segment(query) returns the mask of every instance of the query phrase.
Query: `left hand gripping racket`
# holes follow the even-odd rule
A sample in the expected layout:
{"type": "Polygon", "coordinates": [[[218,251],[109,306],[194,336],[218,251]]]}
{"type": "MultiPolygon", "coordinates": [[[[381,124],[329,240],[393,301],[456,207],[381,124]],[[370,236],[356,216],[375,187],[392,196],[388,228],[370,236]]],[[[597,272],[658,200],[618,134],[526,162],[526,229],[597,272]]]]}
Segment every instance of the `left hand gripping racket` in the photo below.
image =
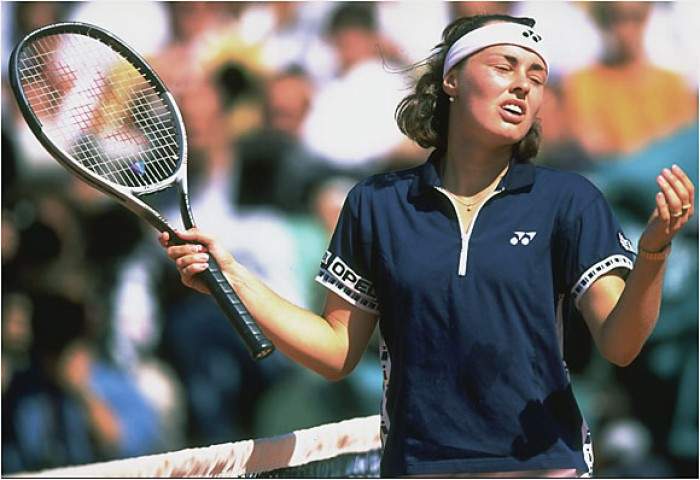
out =
{"type": "MultiPolygon", "coordinates": [[[[142,57],[109,32],[95,26],[81,23],[62,23],[43,27],[27,35],[13,50],[9,64],[11,86],[25,120],[40,142],[57,161],[82,180],[115,199],[159,230],[168,232],[172,243],[183,244],[163,215],[153,207],[155,194],[174,189],[179,193],[182,222],[187,229],[194,227],[187,189],[187,147],[185,130],[181,115],[172,95],[142,57]]],[[[199,274],[255,359],[265,358],[275,347],[264,335],[224,276],[217,262],[210,257],[208,269],[199,274]]]]}

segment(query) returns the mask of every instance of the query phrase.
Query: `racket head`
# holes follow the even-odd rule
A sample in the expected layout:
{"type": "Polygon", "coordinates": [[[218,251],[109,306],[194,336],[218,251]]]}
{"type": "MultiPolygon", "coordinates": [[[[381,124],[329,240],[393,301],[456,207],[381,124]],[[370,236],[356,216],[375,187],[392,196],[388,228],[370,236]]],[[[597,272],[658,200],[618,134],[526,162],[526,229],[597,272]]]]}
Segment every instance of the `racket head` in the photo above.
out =
{"type": "Polygon", "coordinates": [[[144,59],[113,34],[94,25],[73,22],[49,25],[32,32],[22,39],[12,52],[9,64],[10,84],[27,124],[45,148],[65,167],[98,189],[123,200],[131,196],[156,192],[176,182],[186,184],[187,141],[181,115],[172,95],[144,59]]]}

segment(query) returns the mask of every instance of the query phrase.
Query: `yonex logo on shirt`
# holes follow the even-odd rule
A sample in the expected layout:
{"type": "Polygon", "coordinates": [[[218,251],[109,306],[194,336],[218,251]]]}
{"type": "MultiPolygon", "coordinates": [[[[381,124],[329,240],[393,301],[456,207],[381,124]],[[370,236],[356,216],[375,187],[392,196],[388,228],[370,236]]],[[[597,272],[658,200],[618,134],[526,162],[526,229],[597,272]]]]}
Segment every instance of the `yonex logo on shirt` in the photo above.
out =
{"type": "Polygon", "coordinates": [[[514,246],[519,244],[525,246],[529,244],[535,237],[537,232],[533,231],[529,232],[515,231],[513,236],[510,240],[510,244],[514,246]]]}

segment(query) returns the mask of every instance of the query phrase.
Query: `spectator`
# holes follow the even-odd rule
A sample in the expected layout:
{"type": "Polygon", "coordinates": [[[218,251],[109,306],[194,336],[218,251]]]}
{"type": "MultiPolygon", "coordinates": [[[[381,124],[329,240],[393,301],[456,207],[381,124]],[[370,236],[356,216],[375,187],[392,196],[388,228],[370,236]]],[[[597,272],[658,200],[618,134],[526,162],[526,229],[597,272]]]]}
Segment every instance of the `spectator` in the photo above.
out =
{"type": "Polygon", "coordinates": [[[240,177],[237,202],[242,207],[260,206],[265,205],[286,213],[300,214],[307,213],[311,187],[318,179],[327,177],[329,169],[315,156],[310,153],[300,139],[302,126],[307,116],[314,93],[312,84],[306,73],[298,68],[293,68],[275,75],[267,81],[265,92],[265,122],[263,127],[241,138],[237,145],[239,166],[238,173],[240,177]]]}
{"type": "Polygon", "coordinates": [[[398,129],[393,119],[394,110],[405,92],[402,77],[385,65],[378,47],[380,39],[373,5],[359,2],[341,3],[332,14],[327,31],[328,37],[336,51],[339,67],[338,77],[321,88],[314,100],[308,117],[303,129],[303,140],[312,152],[319,154],[335,167],[348,170],[364,169],[377,170],[382,159],[406,140],[398,129]]]}
{"type": "Polygon", "coordinates": [[[453,20],[460,17],[467,16],[490,14],[510,14],[512,10],[513,6],[512,2],[506,1],[458,1],[450,3],[453,20]]]}
{"type": "Polygon", "coordinates": [[[308,73],[315,84],[326,82],[333,74],[334,56],[332,49],[322,39],[323,22],[329,11],[334,8],[331,4],[323,2],[257,2],[250,4],[240,15],[238,27],[241,38],[246,42],[259,47],[261,62],[272,72],[279,73],[298,66],[308,73]]]}
{"type": "MultiPolygon", "coordinates": [[[[11,139],[3,140],[3,158],[6,154],[5,145],[12,148],[9,161],[14,161],[14,168],[17,178],[25,181],[31,178],[46,176],[52,177],[62,174],[60,167],[46,151],[32,133],[20,113],[9,91],[9,86],[6,82],[7,69],[3,68],[2,74],[3,84],[3,91],[2,102],[3,138],[11,130],[11,139]]],[[[46,1],[36,2],[2,2],[3,16],[9,13],[12,19],[8,29],[3,29],[3,45],[14,45],[30,32],[45,25],[63,20],[69,8],[67,3],[46,1]]],[[[7,65],[9,55],[3,57],[3,64],[7,65]]],[[[3,176],[5,172],[5,161],[3,159],[3,176]]]]}
{"type": "Polygon", "coordinates": [[[27,369],[16,374],[3,394],[2,455],[2,473],[42,469],[157,452],[158,433],[154,412],[126,375],[101,357],[90,339],[90,321],[84,305],[53,294],[37,294],[32,296],[32,332],[31,363],[27,369]]]}
{"type": "Polygon", "coordinates": [[[167,4],[162,2],[143,0],[131,1],[128,9],[115,2],[79,2],[74,5],[68,17],[69,21],[85,22],[99,26],[115,34],[142,55],[148,57],[157,54],[170,42],[172,33],[169,21],[167,4]]]}
{"type": "Polygon", "coordinates": [[[268,83],[266,94],[266,122],[272,130],[283,132],[295,138],[300,135],[302,125],[308,113],[313,94],[313,86],[303,70],[290,68],[273,77],[268,83]]]}
{"type": "Polygon", "coordinates": [[[29,359],[29,348],[32,340],[31,329],[31,303],[25,294],[17,292],[4,292],[2,306],[2,355],[1,370],[2,392],[4,393],[15,373],[24,369],[29,359]]]}
{"type": "Polygon", "coordinates": [[[651,64],[647,59],[643,45],[643,36],[653,4],[646,2],[598,2],[590,4],[590,13],[603,34],[604,42],[604,51],[597,64],[569,75],[563,81],[564,110],[574,137],[588,153],[594,156],[612,156],[637,151],[653,141],[670,134],[696,118],[697,101],[680,76],[651,64]]]}

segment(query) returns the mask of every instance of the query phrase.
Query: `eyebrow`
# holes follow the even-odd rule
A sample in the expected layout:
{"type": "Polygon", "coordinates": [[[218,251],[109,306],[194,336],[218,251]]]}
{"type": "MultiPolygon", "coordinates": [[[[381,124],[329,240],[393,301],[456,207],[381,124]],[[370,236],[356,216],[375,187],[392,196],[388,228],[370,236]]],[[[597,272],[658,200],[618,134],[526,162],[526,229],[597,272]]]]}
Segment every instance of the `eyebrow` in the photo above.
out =
{"type": "MultiPolygon", "coordinates": [[[[518,58],[507,54],[495,53],[493,54],[504,58],[513,65],[517,65],[519,62],[518,58]]],[[[530,66],[529,70],[541,71],[546,73],[545,67],[540,63],[535,62],[530,66]]]]}
{"type": "MultiPolygon", "coordinates": [[[[503,58],[509,63],[514,66],[521,62],[520,60],[512,55],[508,55],[507,53],[501,53],[493,52],[492,55],[503,58]]],[[[539,62],[534,62],[528,70],[534,70],[538,72],[542,72],[547,73],[547,69],[539,62]]]]}

